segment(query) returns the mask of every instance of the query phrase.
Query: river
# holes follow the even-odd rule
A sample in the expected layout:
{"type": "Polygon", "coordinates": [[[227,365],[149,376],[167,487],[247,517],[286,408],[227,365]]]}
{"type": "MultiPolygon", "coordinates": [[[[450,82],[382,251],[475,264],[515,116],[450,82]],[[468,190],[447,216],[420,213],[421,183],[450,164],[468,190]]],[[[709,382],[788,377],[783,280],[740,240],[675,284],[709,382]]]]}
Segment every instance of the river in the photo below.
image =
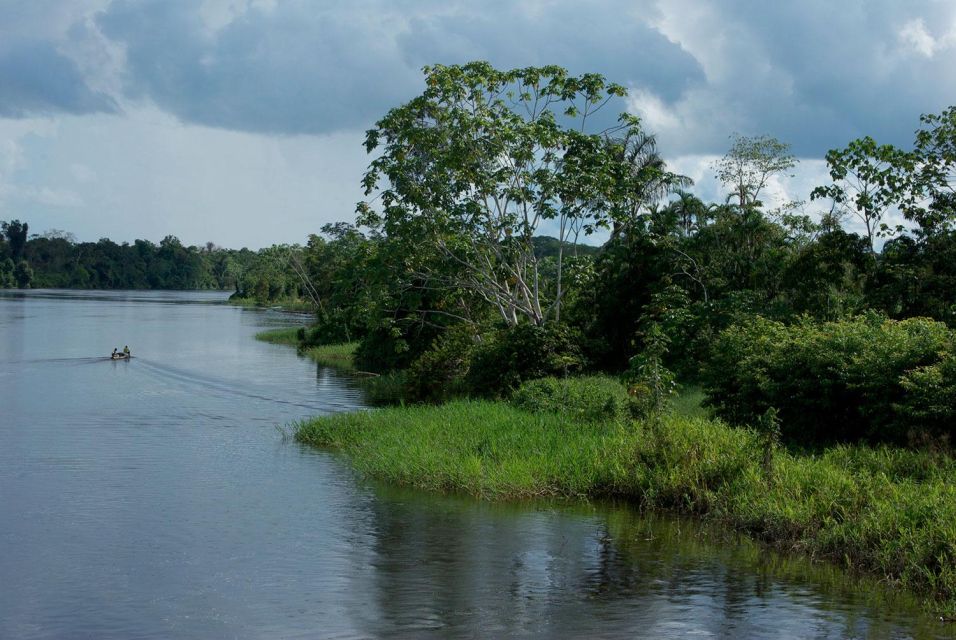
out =
{"type": "Polygon", "coordinates": [[[289,422],[309,416],[364,408],[362,393],[350,380],[296,355],[291,348],[254,341],[256,331],[303,321],[285,313],[228,306],[220,293],[152,292],[0,291],[0,638],[161,638],[588,637],[592,638],[763,637],[840,638],[956,637],[956,631],[921,612],[905,597],[831,568],[766,552],[752,543],[687,521],[641,516],[625,505],[541,503],[499,505],[385,488],[356,476],[341,456],[300,446],[287,437],[289,422]],[[103,356],[128,343],[134,359],[116,363],[103,356]]]}

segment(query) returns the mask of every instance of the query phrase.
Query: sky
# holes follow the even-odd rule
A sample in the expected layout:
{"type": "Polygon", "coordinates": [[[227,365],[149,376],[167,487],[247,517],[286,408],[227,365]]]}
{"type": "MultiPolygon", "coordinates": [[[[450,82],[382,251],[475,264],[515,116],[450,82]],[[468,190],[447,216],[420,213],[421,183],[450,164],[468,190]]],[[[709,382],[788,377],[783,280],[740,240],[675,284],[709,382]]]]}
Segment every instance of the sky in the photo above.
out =
{"type": "MultiPolygon", "coordinates": [[[[363,134],[381,115],[423,91],[421,66],[484,59],[502,69],[556,63],[575,73],[596,72],[628,88],[628,98],[614,107],[640,115],[671,167],[697,181],[692,191],[707,201],[726,197],[709,167],[729,148],[731,134],[774,136],[790,144],[801,161],[794,175],[775,180],[766,193],[767,204],[806,199],[814,186],[826,183],[825,152],[863,135],[906,147],[922,113],[937,113],[956,102],[956,3],[951,0],[810,0],[783,2],[748,0],[686,0],[469,2],[416,0],[0,0],[0,220],[25,219],[33,231],[66,230],[82,241],[179,238],[185,243],[257,248],[275,243],[302,243],[326,222],[352,220],[367,162],[363,134]]],[[[807,203],[808,214],[823,205],[807,203]]]]}

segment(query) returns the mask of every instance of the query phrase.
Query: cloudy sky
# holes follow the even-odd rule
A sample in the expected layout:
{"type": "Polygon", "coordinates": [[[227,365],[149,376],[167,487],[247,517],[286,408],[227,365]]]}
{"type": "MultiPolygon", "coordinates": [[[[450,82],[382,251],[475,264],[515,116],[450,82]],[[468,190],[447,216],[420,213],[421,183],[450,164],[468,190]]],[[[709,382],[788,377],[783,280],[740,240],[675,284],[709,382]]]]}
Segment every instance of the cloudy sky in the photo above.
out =
{"type": "Polygon", "coordinates": [[[74,232],[80,240],[179,237],[185,242],[257,247],[277,242],[301,242],[325,222],[351,219],[366,161],[362,133],[388,109],[420,93],[422,65],[485,59],[502,68],[555,63],[577,72],[599,72],[631,89],[625,108],[642,116],[672,165],[699,181],[694,192],[708,200],[722,197],[708,167],[727,148],[729,134],[770,134],[790,143],[802,162],[796,176],[773,184],[773,199],[803,199],[825,176],[822,154],[863,134],[906,146],[922,112],[937,112],[956,102],[956,3],[951,0],[813,0],[774,2],[751,0],[683,0],[478,2],[351,0],[0,0],[0,219],[23,218],[37,232],[55,228],[74,232]]]}

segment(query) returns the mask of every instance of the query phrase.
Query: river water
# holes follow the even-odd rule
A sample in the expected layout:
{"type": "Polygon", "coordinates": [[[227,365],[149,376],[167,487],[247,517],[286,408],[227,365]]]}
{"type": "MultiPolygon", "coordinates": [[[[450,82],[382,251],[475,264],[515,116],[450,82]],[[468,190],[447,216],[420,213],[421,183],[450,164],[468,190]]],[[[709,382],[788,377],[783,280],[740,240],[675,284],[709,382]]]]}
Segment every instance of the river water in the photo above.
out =
{"type": "Polygon", "coordinates": [[[283,432],[286,424],[306,416],[363,408],[362,393],[351,381],[298,356],[291,348],[254,341],[256,331],[303,321],[279,312],[230,307],[217,292],[0,292],[0,638],[589,637],[593,638],[762,637],[839,638],[955,637],[955,630],[918,611],[906,598],[827,567],[768,553],[753,544],[686,521],[640,516],[625,506],[534,503],[505,506],[391,489],[358,478],[340,456],[295,445],[283,432]],[[112,362],[102,356],[128,343],[134,353],[131,362],[112,362]]]}

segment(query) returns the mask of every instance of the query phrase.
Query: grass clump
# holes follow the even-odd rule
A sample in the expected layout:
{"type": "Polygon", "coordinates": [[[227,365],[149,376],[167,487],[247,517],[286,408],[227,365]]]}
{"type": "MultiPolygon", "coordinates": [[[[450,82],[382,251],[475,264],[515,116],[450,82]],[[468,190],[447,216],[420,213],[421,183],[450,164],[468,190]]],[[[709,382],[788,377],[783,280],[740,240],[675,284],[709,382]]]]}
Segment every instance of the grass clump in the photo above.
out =
{"type": "Polygon", "coordinates": [[[297,347],[300,353],[321,365],[330,367],[349,372],[356,371],[353,357],[358,343],[344,343],[302,347],[302,342],[304,331],[303,327],[284,328],[272,329],[259,332],[255,335],[256,339],[264,342],[287,345],[297,347]]]}
{"type": "Polygon", "coordinates": [[[778,548],[803,552],[853,569],[867,571],[892,584],[922,593],[947,615],[956,614],[956,465],[949,456],[844,444],[815,455],[800,455],[780,448],[767,458],[765,438],[756,431],[731,427],[720,421],[669,413],[651,423],[584,420],[550,411],[532,413],[503,402],[460,400],[437,406],[401,407],[318,418],[298,424],[296,438],[303,443],[343,450],[362,473],[387,481],[423,489],[511,499],[543,496],[624,498],[645,507],[689,513],[726,524],[778,548]]]}
{"type": "Polygon", "coordinates": [[[293,346],[298,346],[299,342],[299,327],[290,327],[286,328],[280,328],[267,330],[259,332],[255,336],[256,340],[276,344],[281,344],[293,346]]]}
{"type": "Polygon", "coordinates": [[[306,348],[301,353],[323,366],[327,366],[347,372],[353,372],[357,370],[354,361],[354,354],[358,343],[343,343],[339,344],[333,344],[313,346],[306,348]]]}

